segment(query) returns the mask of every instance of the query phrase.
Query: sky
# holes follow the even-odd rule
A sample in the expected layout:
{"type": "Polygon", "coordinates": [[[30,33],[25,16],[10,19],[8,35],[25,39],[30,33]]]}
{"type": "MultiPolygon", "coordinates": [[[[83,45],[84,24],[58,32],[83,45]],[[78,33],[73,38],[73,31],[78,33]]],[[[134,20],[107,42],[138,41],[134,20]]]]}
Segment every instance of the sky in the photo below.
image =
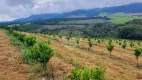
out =
{"type": "Polygon", "coordinates": [[[31,15],[39,14],[52,13],[62,13],[71,11],[81,9],[85,9],[100,8],[104,7],[115,6],[127,4],[137,2],[142,2],[142,0],[1,0],[0,5],[1,5],[0,10],[0,21],[10,21],[18,18],[22,18],[27,17],[31,15]]]}

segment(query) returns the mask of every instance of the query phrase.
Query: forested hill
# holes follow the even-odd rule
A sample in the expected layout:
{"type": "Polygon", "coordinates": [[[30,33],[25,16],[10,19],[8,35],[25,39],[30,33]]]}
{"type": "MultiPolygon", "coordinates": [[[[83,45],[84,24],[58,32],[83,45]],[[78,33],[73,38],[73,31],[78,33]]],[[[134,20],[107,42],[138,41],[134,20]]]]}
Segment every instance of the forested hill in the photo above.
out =
{"type": "Polygon", "coordinates": [[[133,20],[129,22],[128,21],[124,27],[123,25],[120,29],[119,27],[119,37],[122,38],[129,39],[133,39],[142,40],[142,19],[137,19],[133,20]]]}
{"type": "Polygon", "coordinates": [[[120,6],[108,7],[103,8],[99,8],[84,10],[76,10],[71,12],[65,13],[60,14],[62,13],[47,14],[45,14],[33,15],[26,18],[23,18],[14,20],[14,21],[19,22],[29,21],[38,20],[42,20],[54,18],[61,18],[74,16],[78,17],[76,16],[81,17],[92,17],[97,16],[101,13],[103,12],[110,13],[124,12],[125,13],[141,13],[142,11],[142,3],[134,3],[125,5],[120,6]]]}

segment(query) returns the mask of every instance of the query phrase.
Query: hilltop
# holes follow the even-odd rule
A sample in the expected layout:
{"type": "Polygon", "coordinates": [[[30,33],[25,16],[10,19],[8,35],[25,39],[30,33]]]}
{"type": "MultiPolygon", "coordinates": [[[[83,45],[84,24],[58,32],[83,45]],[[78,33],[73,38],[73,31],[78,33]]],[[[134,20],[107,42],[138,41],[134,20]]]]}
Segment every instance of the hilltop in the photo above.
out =
{"type": "Polygon", "coordinates": [[[30,21],[39,20],[43,20],[55,18],[62,18],[77,17],[89,17],[100,16],[98,15],[105,12],[106,13],[111,13],[111,14],[120,12],[127,13],[142,13],[142,3],[132,3],[130,4],[118,6],[109,7],[101,8],[97,8],[85,10],[77,10],[65,13],[58,13],[48,14],[44,14],[32,15],[28,17],[24,18],[22,18],[14,20],[14,22],[21,22],[30,21]]]}

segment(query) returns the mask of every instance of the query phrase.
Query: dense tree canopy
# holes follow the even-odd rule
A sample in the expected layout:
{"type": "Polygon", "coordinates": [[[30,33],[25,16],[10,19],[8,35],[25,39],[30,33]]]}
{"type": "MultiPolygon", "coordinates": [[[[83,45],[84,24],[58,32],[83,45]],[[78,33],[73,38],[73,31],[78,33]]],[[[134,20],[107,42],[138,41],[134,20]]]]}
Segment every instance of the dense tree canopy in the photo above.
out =
{"type": "Polygon", "coordinates": [[[142,26],[138,25],[126,25],[128,26],[124,26],[119,29],[119,37],[122,38],[129,39],[133,39],[142,40],[142,26]]]}

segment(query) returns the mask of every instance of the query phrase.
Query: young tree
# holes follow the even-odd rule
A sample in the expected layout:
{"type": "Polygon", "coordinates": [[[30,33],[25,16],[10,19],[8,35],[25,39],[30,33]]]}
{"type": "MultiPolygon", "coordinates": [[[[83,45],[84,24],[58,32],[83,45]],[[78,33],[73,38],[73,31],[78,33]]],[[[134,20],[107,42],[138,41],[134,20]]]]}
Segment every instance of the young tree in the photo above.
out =
{"type": "Polygon", "coordinates": [[[57,37],[55,36],[57,35],[53,34],[54,39],[57,37]]]}
{"type": "Polygon", "coordinates": [[[123,49],[127,48],[126,47],[126,42],[124,42],[122,46],[123,49]]]}
{"type": "Polygon", "coordinates": [[[26,37],[26,35],[25,34],[21,34],[21,32],[17,38],[22,42],[24,42],[24,41],[26,37]]]}
{"type": "Polygon", "coordinates": [[[89,36],[88,41],[91,41],[91,38],[89,36]]]}
{"type": "Polygon", "coordinates": [[[68,80],[107,80],[105,76],[106,74],[106,70],[102,68],[96,67],[98,68],[91,68],[93,69],[87,68],[85,68],[82,70],[76,68],[72,70],[71,74],[69,78],[71,78],[68,80]]]}
{"type": "Polygon", "coordinates": [[[62,39],[62,35],[60,33],[59,35],[60,39],[62,39]]]}
{"type": "Polygon", "coordinates": [[[31,53],[29,58],[32,60],[34,60],[41,63],[43,73],[46,73],[47,69],[47,64],[50,59],[54,53],[53,49],[51,49],[49,44],[46,42],[37,42],[31,49],[31,53]]]}
{"type": "Polygon", "coordinates": [[[130,42],[130,46],[131,48],[135,45],[134,44],[133,42],[130,42]]]}
{"type": "Polygon", "coordinates": [[[137,43],[140,47],[141,43],[139,40],[137,43]]]}
{"type": "Polygon", "coordinates": [[[119,42],[119,45],[121,45],[121,42],[119,42]]]}
{"type": "Polygon", "coordinates": [[[36,37],[30,36],[26,36],[24,39],[25,43],[28,47],[33,46],[36,42],[36,37]]]}
{"type": "Polygon", "coordinates": [[[108,50],[110,53],[110,57],[111,59],[111,54],[114,47],[114,44],[113,46],[112,41],[109,41],[108,45],[106,46],[108,50]]]}
{"type": "Polygon", "coordinates": [[[80,38],[76,38],[76,42],[78,45],[79,47],[80,38]]]}
{"type": "Polygon", "coordinates": [[[66,36],[66,38],[68,42],[69,45],[70,36],[66,36]]]}
{"type": "Polygon", "coordinates": [[[93,45],[91,41],[90,40],[88,43],[89,46],[89,50],[93,45]]]}
{"type": "Polygon", "coordinates": [[[98,42],[99,46],[101,42],[99,39],[98,42]]]}
{"type": "Polygon", "coordinates": [[[69,38],[71,39],[73,34],[73,30],[71,28],[69,31],[69,38]]]}
{"type": "Polygon", "coordinates": [[[137,63],[137,67],[139,67],[138,59],[142,52],[140,48],[136,48],[135,51],[135,53],[134,53],[136,57],[137,63]]]}
{"type": "Polygon", "coordinates": [[[104,42],[104,39],[102,39],[102,42],[104,42]]]}
{"type": "Polygon", "coordinates": [[[112,43],[112,41],[113,40],[109,39],[109,43],[112,43]]]}
{"type": "Polygon", "coordinates": [[[52,42],[48,39],[47,43],[50,45],[51,43],[52,42]]]}
{"type": "Polygon", "coordinates": [[[73,33],[73,31],[71,29],[69,32],[69,36],[71,37],[73,33]]]}

